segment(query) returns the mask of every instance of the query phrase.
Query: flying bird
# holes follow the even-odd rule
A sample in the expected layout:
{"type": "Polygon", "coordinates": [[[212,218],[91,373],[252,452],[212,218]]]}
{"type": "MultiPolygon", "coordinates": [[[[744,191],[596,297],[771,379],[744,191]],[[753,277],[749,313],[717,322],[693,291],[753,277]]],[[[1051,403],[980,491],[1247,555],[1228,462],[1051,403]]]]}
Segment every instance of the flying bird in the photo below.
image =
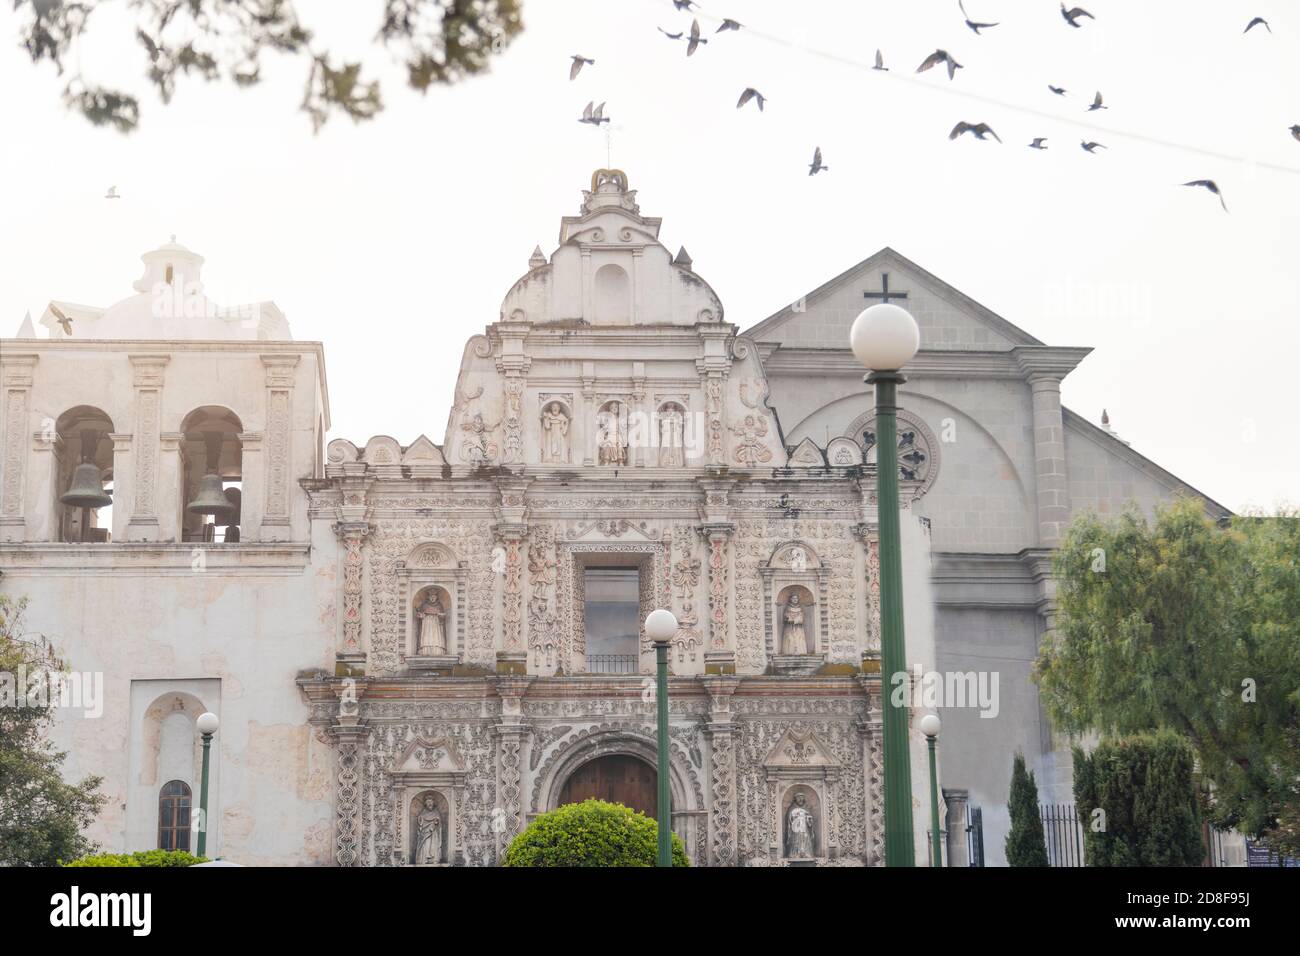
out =
{"type": "Polygon", "coordinates": [[[117,187],[113,184],[107,191],[104,198],[109,199],[114,199],[121,198],[117,191],[117,187]]]}
{"type": "Polygon", "coordinates": [[[917,73],[924,72],[941,63],[946,63],[950,81],[954,77],[957,69],[964,68],[961,64],[956,62],[944,49],[938,49],[926,58],[917,69],[917,73]]]}
{"type": "Polygon", "coordinates": [[[1044,150],[1049,148],[1042,144],[1046,141],[1046,137],[1036,137],[1028,146],[1033,149],[1044,150]]]}
{"type": "Polygon", "coordinates": [[[1227,208],[1219,187],[1215,181],[1206,179],[1207,180],[1195,180],[1181,184],[1190,187],[1202,187],[1218,197],[1225,212],[1227,212],[1227,208]]]}
{"type": "Polygon", "coordinates": [[[1096,20],[1093,15],[1081,7],[1076,7],[1067,10],[1063,1],[1061,4],[1061,14],[1070,26],[1080,28],[1081,24],[1076,21],[1080,18],[1085,17],[1096,20]]]}
{"type": "Polygon", "coordinates": [[[672,40],[681,40],[684,36],[683,32],[672,33],[660,27],[656,28],[667,37],[672,40]]]}
{"type": "Polygon", "coordinates": [[[965,24],[978,36],[981,30],[999,25],[997,22],[990,23],[976,22],[971,20],[965,10],[963,0],[959,0],[959,7],[965,20],[965,24]]]}
{"type": "Polygon", "coordinates": [[[875,56],[875,63],[872,69],[879,71],[888,71],[889,68],[884,66],[882,53],[880,49],[877,49],[875,56]]]}
{"type": "Polygon", "coordinates": [[[72,336],[72,330],[71,326],[73,320],[69,317],[57,306],[52,303],[49,306],[50,311],[54,314],[56,320],[61,327],[65,335],[72,336]]]}
{"type": "Polygon", "coordinates": [[[1289,129],[1293,137],[1298,141],[1300,141],[1300,124],[1295,124],[1297,125],[1292,125],[1289,129]]]}
{"type": "Polygon", "coordinates": [[[1064,88],[1059,87],[1048,84],[1048,89],[1053,93],[1059,96],[1065,96],[1068,91],[1064,88]]]}
{"type": "Polygon", "coordinates": [[[700,44],[707,44],[708,39],[701,38],[698,19],[692,21],[687,50],[687,56],[692,56],[700,44]]]}
{"type": "Polygon", "coordinates": [[[610,122],[609,118],[603,116],[603,109],[606,104],[603,102],[593,110],[594,101],[588,103],[583,112],[583,116],[578,122],[590,124],[598,127],[602,123],[610,122]]]}
{"type": "Polygon", "coordinates": [[[819,146],[815,150],[812,163],[809,166],[809,177],[818,173],[829,169],[830,168],[822,163],[822,153],[819,146]]]}
{"type": "Polygon", "coordinates": [[[1094,111],[1102,109],[1107,109],[1110,107],[1103,105],[1103,98],[1101,93],[1097,90],[1093,103],[1088,107],[1088,111],[1094,111]]]}
{"type": "Polygon", "coordinates": [[[1247,33],[1254,27],[1261,24],[1271,33],[1271,28],[1267,21],[1263,17],[1256,16],[1248,23],[1243,33],[1247,33]]]}
{"type": "Polygon", "coordinates": [[[735,31],[739,31],[743,25],[737,21],[727,18],[723,20],[716,33],[720,33],[728,30],[735,31]]]}
{"type": "Polygon", "coordinates": [[[678,11],[687,10],[696,5],[693,0],[673,0],[674,6],[678,11]]]}
{"type": "Polygon", "coordinates": [[[1103,149],[1109,148],[1097,142],[1089,141],[1081,141],[1081,148],[1090,153],[1094,153],[1096,149],[1100,148],[1103,149]]]}
{"type": "Polygon", "coordinates": [[[956,124],[949,135],[949,140],[954,140],[966,132],[972,132],[978,140],[984,140],[987,135],[992,135],[1000,144],[1002,141],[987,123],[972,124],[962,121],[956,124]]]}
{"type": "Polygon", "coordinates": [[[569,77],[571,81],[577,78],[584,65],[594,65],[594,59],[586,58],[580,55],[575,55],[571,57],[572,63],[570,70],[569,77]]]}
{"type": "Polygon", "coordinates": [[[763,111],[766,98],[754,88],[748,87],[742,92],[737,103],[737,109],[742,108],[752,99],[756,100],[760,112],[763,111]]]}

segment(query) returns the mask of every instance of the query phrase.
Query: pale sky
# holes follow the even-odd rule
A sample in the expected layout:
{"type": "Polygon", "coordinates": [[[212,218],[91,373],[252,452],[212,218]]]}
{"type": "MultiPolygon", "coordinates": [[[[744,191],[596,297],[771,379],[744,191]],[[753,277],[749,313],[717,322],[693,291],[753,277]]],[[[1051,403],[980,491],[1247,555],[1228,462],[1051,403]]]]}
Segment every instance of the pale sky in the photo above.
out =
{"type": "Polygon", "coordinates": [[[887,244],[1046,343],[1096,348],[1063,385],[1064,403],[1095,423],[1106,406],[1116,429],[1137,450],[1231,509],[1300,502],[1300,145],[1286,129],[1300,120],[1300,4],[1285,1],[1083,0],[1097,20],[1071,30],[1054,0],[969,0],[972,17],[1003,22],[977,38],[964,26],[955,0],[840,2],[733,0],[699,15],[709,43],[691,57],[655,30],[690,27],[668,0],[523,0],[525,29],[485,76],[422,96],[406,88],[402,71],[371,39],[378,28],[379,0],[298,2],[304,21],[337,53],[364,57],[384,83],[385,113],[367,125],[336,117],[316,136],[299,106],[305,62],[269,55],[263,84],[250,90],[183,79],[169,107],[147,93],[142,57],[114,4],[77,54],[87,75],[144,93],[142,127],[127,137],[65,112],[53,68],[34,68],[17,44],[13,5],[0,6],[0,72],[6,145],[0,152],[0,336],[55,298],[104,307],[130,294],[144,253],[172,235],[205,257],[206,292],[222,305],[270,298],[287,314],[295,339],[325,342],[334,436],[358,442],[383,432],[406,444],[422,433],[441,443],[463,342],[492,322],[535,245],[553,252],[561,215],[574,214],[593,169],[606,166],[606,135],[576,122],[588,100],[609,103],[613,165],[626,170],[645,215],[664,217],[662,238],[671,251],[684,244],[725,305],[727,319],[745,329],[887,244]],[[956,121],[989,122],[1005,143],[946,139],[956,121]],[[966,66],[951,83],[943,70],[912,72],[938,46],[966,66]],[[769,97],[765,112],[734,107],[746,85],[769,97]],[[1204,177],[1219,182],[1231,213],[1206,191],[1176,185],[1204,177]],[[567,58],[578,52],[598,61],[570,83],[567,58]],[[806,168],[817,145],[831,170],[810,180],[806,168]],[[720,15],[751,29],[714,36],[720,15]],[[1254,14],[1268,18],[1274,31],[1241,31],[1254,14]],[[868,71],[878,46],[892,72],[868,71]],[[1078,147],[1082,137],[1110,147],[1090,156],[1078,147]],[[1098,89],[1111,109],[1084,111],[1098,89]],[[1046,153],[1025,148],[1033,136],[1049,137],[1046,153]]]}

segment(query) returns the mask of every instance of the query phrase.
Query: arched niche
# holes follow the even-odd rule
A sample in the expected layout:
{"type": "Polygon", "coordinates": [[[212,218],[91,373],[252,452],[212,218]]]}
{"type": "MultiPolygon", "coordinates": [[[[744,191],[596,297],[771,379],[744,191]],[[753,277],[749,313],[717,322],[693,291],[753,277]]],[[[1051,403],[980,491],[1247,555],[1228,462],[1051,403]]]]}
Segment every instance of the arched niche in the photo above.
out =
{"type": "Polygon", "coordinates": [[[765,609],[765,640],[768,654],[780,670],[792,668],[791,673],[815,670],[825,657],[828,647],[828,588],[830,571],[824,565],[815,549],[805,541],[793,540],[778,545],[767,561],[759,566],[765,609]],[[790,615],[796,619],[801,616],[805,639],[805,650],[798,655],[787,652],[784,639],[787,625],[787,615],[793,595],[798,597],[797,607],[803,614],[790,615]]]}
{"type": "Polygon", "coordinates": [[[231,497],[243,497],[243,446],[241,438],[244,428],[240,418],[231,410],[222,406],[209,405],[197,408],[188,413],[181,423],[179,518],[183,541],[232,542],[239,539],[237,506],[231,497]],[[211,514],[192,511],[190,505],[216,497],[227,498],[228,508],[223,513],[211,514]],[[215,484],[209,478],[213,475],[218,476],[220,488],[214,496],[215,484]],[[237,489],[239,496],[225,496],[227,489],[237,489]]]}
{"type": "Polygon", "coordinates": [[[631,281],[626,271],[618,264],[608,263],[598,268],[593,279],[593,296],[595,312],[595,321],[599,324],[631,324],[632,318],[631,281]]]}
{"type": "Polygon", "coordinates": [[[549,464],[570,464],[573,460],[573,450],[576,437],[572,404],[569,398],[552,395],[541,395],[539,403],[538,423],[539,433],[539,461],[549,464]]]}
{"type": "Polygon", "coordinates": [[[686,443],[689,417],[685,404],[677,400],[669,400],[661,403],[656,409],[652,438],[658,448],[658,462],[661,467],[683,467],[686,463],[687,454],[686,443]]]}
{"type": "Polygon", "coordinates": [[[449,852],[451,821],[450,802],[443,793],[435,789],[425,789],[413,795],[407,805],[408,841],[408,858],[411,864],[417,866],[443,865],[449,862],[449,852]]]}
{"type": "Polygon", "coordinates": [[[403,561],[397,562],[396,569],[406,622],[403,658],[407,666],[414,669],[449,669],[463,659],[466,622],[466,584],[468,569],[451,548],[439,542],[425,542],[416,546],[403,561]],[[440,620],[446,649],[440,654],[421,654],[420,640],[427,619],[429,623],[425,636],[431,636],[436,629],[436,622],[440,620]]]}
{"type": "MultiPolygon", "coordinates": [[[[84,507],[62,503],[61,499],[71,488],[78,466],[84,463],[93,464],[98,470],[99,486],[90,481],[89,488],[101,487],[111,498],[115,485],[113,421],[104,411],[94,406],[80,405],[66,410],[55,420],[52,434],[55,478],[51,506],[58,517],[56,525],[56,540],[73,543],[106,543],[111,540],[113,502],[97,507],[84,507]]],[[[82,479],[95,477],[83,472],[82,479]]]]}

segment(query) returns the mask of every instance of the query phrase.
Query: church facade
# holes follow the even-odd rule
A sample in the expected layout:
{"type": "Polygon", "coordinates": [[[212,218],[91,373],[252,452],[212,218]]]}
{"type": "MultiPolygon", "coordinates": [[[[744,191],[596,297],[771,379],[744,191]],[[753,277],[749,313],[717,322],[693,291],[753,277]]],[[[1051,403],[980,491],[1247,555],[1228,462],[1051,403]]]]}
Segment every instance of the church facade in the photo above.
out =
{"type": "Polygon", "coordinates": [[[146,849],[185,838],[163,820],[198,787],[197,714],[219,715],[210,797],[209,849],[238,862],[385,866],[498,864],[510,839],[538,813],[593,795],[655,812],[654,652],[641,627],[650,609],[668,607],[681,623],[669,654],[672,821],[695,865],[878,865],[883,859],[880,665],[873,401],[847,348],[849,323],[871,300],[900,300],[919,319],[922,345],[901,394],[904,586],[917,860],[929,859],[928,786],[919,715],[936,708],[945,721],[940,775],[948,811],[940,841],[950,866],[965,862],[965,803],[982,804],[990,863],[999,859],[1011,754],[1023,750],[1045,783],[1045,801],[1069,802],[1069,758],[1043,717],[1029,669],[1054,610],[1050,558],[1073,511],[1153,504],[1195,490],[1060,405],[1060,382],[1088,352],[1041,343],[887,249],[742,334],[684,251],[672,256],[620,170],[598,170],[549,258],[536,251],[492,324],[466,344],[443,441],[331,440],[323,347],[294,341],[273,304],[221,310],[202,297],[199,257],[173,242],[147,255],[136,295],[106,310],[55,301],[42,319],[51,337],[6,339],[0,371],[5,427],[0,497],[0,589],[29,598],[28,628],[51,637],[78,671],[103,675],[102,715],[61,713],[55,739],[69,751],[69,774],[100,773],[111,799],[91,833],[109,849],[146,849]],[[76,466],[90,462],[111,486],[111,509],[64,503],[76,466]]]}

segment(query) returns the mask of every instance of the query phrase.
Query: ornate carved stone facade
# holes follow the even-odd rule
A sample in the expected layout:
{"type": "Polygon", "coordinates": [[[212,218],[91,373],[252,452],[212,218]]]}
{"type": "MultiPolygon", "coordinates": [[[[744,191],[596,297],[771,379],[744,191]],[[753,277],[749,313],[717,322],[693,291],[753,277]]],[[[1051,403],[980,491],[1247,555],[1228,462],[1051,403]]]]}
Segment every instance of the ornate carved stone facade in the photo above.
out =
{"type": "Polygon", "coordinates": [[[562,245],[549,262],[536,258],[502,304],[503,319],[467,344],[444,446],[402,448],[388,438],[331,442],[324,481],[309,486],[312,514],[332,517],[344,556],[340,612],[348,676],[300,679],[316,722],[338,743],[336,862],[375,865],[494,864],[528,818],[557,806],[575,772],[607,757],[629,757],[654,767],[653,647],[638,624],[619,655],[592,647],[588,576],[608,567],[634,576],[637,621],[659,606],[674,609],[680,625],[670,652],[672,822],[697,865],[785,865],[778,821],[798,792],[811,822],[809,859],[821,864],[870,864],[879,857],[866,837],[869,800],[869,678],[860,678],[870,599],[860,524],[865,505],[860,462],[826,468],[823,452],[792,462],[771,407],[758,350],[721,321],[722,306],[701,278],[657,243],[658,221],[640,216],[622,175],[596,177],[579,216],[564,219],[562,245]],[[416,587],[446,584],[446,658],[410,658],[416,587]],[[792,589],[799,589],[810,638],[793,677],[784,676],[772,630],[792,589]],[[438,772],[410,763],[420,741],[443,741],[456,759],[438,772]],[[782,740],[817,740],[821,763],[789,765],[782,740]],[[426,819],[424,850],[413,860],[412,813],[426,819]],[[351,692],[358,700],[355,716],[337,717],[336,702],[351,692]],[[446,854],[430,851],[427,835],[446,828],[446,854]],[[449,462],[445,471],[417,468],[419,459],[449,462]]]}

